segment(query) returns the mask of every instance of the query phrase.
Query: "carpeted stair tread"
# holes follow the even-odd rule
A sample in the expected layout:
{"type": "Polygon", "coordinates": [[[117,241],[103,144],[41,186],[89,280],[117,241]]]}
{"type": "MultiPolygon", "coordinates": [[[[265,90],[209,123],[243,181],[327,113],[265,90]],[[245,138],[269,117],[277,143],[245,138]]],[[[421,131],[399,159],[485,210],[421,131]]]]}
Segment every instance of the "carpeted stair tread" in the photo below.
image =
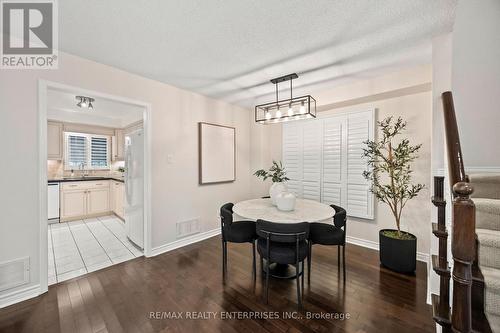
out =
{"type": "Polygon", "coordinates": [[[484,266],[500,269],[500,231],[493,230],[487,229],[476,229],[476,233],[479,241],[479,263],[482,270],[484,266]]]}
{"type": "Polygon", "coordinates": [[[485,314],[488,320],[488,322],[492,332],[495,333],[500,333],[500,316],[495,315],[486,313],[487,314],[485,314]]]}
{"type": "Polygon", "coordinates": [[[500,174],[496,173],[489,173],[487,174],[475,174],[469,175],[469,182],[473,185],[474,189],[474,193],[472,195],[473,198],[481,198],[500,199],[500,174]]]}
{"type": "Polygon", "coordinates": [[[484,278],[485,286],[485,312],[488,314],[492,314],[496,316],[500,316],[500,269],[491,268],[487,267],[483,267],[481,270],[483,274],[484,278]]]}
{"type": "Polygon", "coordinates": [[[474,202],[476,207],[476,228],[485,229],[500,230],[500,199],[474,198],[474,202]]]}

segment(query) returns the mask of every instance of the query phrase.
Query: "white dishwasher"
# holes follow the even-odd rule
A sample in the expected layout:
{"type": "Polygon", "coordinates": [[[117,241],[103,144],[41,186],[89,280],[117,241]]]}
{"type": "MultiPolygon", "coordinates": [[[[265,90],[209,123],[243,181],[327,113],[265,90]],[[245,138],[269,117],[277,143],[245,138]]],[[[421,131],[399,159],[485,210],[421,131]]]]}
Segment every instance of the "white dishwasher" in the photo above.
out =
{"type": "Polygon", "coordinates": [[[48,223],[57,223],[59,222],[60,214],[59,191],[59,185],[58,181],[53,183],[48,183],[48,197],[47,195],[48,201],[48,211],[47,209],[48,217],[48,223]]]}

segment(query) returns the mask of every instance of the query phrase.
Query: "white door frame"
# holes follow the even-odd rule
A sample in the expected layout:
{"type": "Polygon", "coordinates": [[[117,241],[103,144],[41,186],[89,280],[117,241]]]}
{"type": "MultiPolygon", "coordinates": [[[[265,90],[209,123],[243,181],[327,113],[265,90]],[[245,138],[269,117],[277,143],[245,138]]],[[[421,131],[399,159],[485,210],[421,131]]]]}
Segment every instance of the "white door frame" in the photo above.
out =
{"type": "Polygon", "coordinates": [[[64,84],[40,79],[38,82],[38,139],[39,145],[38,149],[39,155],[38,157],[39,163],[38,167],[39,177],[38,191],[39,195],[39,209],[40,233],[39,237],[40,245],[40,264],[39,268],[40,290],[40,294],[48,291],[48,234],[47,193],[48,182],[47,173],[47,93],[50,88],[61,90],[77,91],[85,95],[100,97],[138,106],[144,108],[143,118],[144,124],[144,216],[144,256],[148,257],[151,256],[151,150],[152,141],[151,130],[151,104],[119,96],[102,93],[64,84]]]}

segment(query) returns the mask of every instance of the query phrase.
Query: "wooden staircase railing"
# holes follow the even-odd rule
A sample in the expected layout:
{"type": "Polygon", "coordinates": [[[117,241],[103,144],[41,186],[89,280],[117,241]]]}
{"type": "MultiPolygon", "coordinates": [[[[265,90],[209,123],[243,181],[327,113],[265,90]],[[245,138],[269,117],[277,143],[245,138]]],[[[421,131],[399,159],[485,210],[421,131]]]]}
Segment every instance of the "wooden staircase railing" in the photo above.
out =
{"type": "Polygon", "coordinates": [[[482,300],[472,299],[472,290],[474,281],[474,294],[483,294],[484,285],[477,261],[477,249],[475,227],[475,206],[470,197],[473,192],[473,187],[468,181],[465,171],[452,95],[452,92],[444,92],[442,96],[444,111],[444,122],[448,163],[448,175],[450,187],[453,194],[451,248],[454,272],[450,273],[447,255],[447,244],[448,232],[446,228],[445,213],[446,202],[444,198],[444,177],[434,177],[434,194],[432,201],[438,210],[438,222],[432,225],[433,234],[439,238],[439,254],[432,257],[433,270],[440,276],[440,296],[432,295],[433,311],[433,319],[442,326],[443,332],[491,332],[485,316],[472,315],[482,310],[482,300]],[[450,310],[450,275],[453,282],[452,306],[450,310]]]}

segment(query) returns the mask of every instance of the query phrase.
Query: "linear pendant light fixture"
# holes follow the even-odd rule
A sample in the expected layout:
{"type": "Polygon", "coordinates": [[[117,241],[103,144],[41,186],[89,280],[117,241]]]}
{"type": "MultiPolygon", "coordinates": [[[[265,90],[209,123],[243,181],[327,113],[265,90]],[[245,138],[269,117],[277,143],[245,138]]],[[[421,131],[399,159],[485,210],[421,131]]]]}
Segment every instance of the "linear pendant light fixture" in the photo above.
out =
{"type": "Polygon", "coordinates": [[[276,94],[276,101],[255,106],[255,119],[256,123],[269,124],[284,122],[294,120],[316,118],[316,100],[311,95],[307,95],[293,98],[293,91],[292,80],[298,78],[298,74],[294,73],[270,80],[271,83],[275,84],[276,94]],[[279,83],[289,81],[290,81],[290,99],[279,100],[279,91],[278,87],[279,83]]]}

